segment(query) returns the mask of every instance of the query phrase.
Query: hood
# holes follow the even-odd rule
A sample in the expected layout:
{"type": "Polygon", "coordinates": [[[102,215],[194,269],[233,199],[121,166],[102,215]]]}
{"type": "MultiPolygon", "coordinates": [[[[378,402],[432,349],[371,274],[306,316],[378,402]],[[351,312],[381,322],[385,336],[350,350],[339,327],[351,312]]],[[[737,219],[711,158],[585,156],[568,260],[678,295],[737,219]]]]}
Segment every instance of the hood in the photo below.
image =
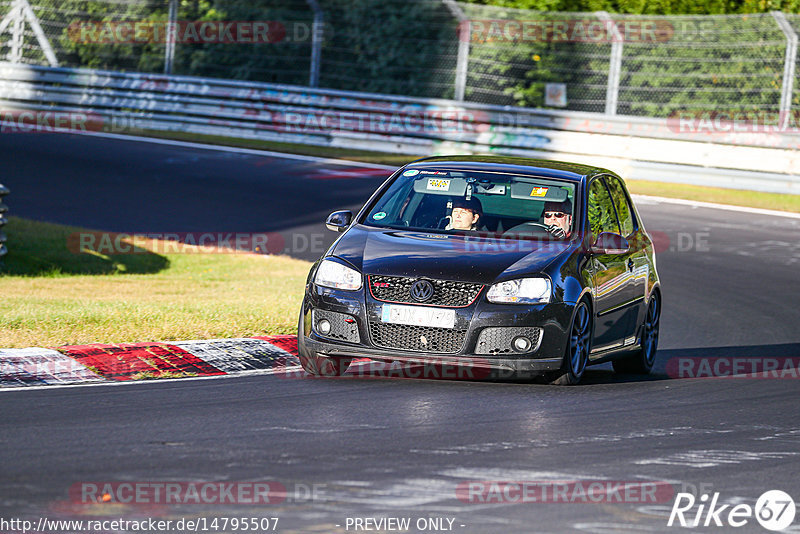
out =
{"type": "Polygon", "coordinates": [[[331,254],[346,260],[365,274],[373,274],[416,277],[417,276],[491,284],[501,277],[508,279],[541,271],[558,257],[576,245],[570,242],[513,240],[469,235],[437,234],[417,231],[378,229],[357,225],[348,230],[336,244],[331,254]]]}

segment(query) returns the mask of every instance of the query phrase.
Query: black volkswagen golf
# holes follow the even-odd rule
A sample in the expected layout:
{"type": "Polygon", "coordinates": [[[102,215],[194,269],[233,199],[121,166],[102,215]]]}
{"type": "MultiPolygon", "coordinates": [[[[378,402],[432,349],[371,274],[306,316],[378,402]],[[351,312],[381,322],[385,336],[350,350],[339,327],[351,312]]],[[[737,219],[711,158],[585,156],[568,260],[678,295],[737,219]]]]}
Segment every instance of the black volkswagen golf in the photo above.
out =
{"type": "Polygon", "coordinates": [[[310,270],[300,315],[298,339],[300,362],[308,374],[333,376],[343,374],[355,358],[414,364],[448,365],[486,370],[488,376],[542,376],[556,384],[578,384],[587,365],[610,361],[618,372],[648,373],[653,367],[658,342],[661,296],[653,245],[621,178],[608,170],[583,165],[512,157],[449,156],[422,159],[400,168],[376,191],[357,215],[341,210],[328,216],[327,227],[342,234],[310,270]]]}

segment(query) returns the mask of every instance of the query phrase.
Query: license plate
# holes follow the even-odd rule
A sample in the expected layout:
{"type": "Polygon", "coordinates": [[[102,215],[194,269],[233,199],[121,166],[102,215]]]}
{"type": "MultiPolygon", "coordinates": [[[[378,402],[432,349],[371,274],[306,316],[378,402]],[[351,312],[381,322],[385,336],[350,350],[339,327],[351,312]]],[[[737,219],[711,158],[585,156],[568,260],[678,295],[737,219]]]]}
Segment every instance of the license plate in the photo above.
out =
{"type": "Polygon", "coordinates": [[[404,306],[387,304],[383,304],[381,322],[419,326],[425,326],[443,328],[454,328],[455,324],[455,310],[413,306],[404,306]]]}

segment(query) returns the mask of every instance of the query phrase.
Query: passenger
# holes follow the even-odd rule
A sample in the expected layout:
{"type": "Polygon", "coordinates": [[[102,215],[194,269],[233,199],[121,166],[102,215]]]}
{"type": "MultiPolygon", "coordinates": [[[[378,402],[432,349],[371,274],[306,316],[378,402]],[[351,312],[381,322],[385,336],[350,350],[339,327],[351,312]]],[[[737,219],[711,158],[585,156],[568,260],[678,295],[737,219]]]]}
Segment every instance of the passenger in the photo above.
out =
{"type": "Polygon", "coordinates": [[[473,197],[469,201],[463,198],[459,198],[453,201],[453,205],[449,224],[444,228],[447,230],[455,229],[456,230],[477,230],[479,221],[482,215],[482,207],[481,203],[478,199],[473,197]]]}
{"type": "Polygon", "coordinates": [[[543,222],[547,227],[551,234],[560,239],[568,238],[571,234],[572,216],[572,208],[571,203],[567,200],[560,202],[546,202],[543,213],[543,222]]]}

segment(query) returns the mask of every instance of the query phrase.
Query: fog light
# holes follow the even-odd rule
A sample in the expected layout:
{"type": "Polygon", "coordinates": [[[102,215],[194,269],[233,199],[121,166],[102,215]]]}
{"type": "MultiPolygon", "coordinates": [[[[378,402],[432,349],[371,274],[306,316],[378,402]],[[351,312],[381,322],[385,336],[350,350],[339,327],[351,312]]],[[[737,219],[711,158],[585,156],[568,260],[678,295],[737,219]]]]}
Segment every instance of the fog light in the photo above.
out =
{"type": "Polygon", "coordinates": [[[321,319],[317,324],[317,329],[320,334],[325,335],[329,334],[331,330],[331,324],[328,320],[324,319],[321,319]]]}
{"type": "Polygon", "coordinates": [[[527,337],[521,336],[517,336],[512,341],[512,345],[514,349],[518,352],[525,352],[529,351],[532,345],[531,341],[527,337]]]}

